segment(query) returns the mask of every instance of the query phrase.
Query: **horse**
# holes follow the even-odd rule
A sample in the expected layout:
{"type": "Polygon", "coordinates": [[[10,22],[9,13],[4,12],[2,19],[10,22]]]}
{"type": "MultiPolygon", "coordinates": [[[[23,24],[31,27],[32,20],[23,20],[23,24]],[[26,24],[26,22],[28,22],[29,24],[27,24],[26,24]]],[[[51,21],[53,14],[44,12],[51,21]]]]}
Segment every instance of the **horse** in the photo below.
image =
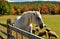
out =
{"type": "Polygon", "coordinates": [[[21,29],[29,32],[32,33],[32,23],[36,23],[35,24],[39,25],[40,30],[41,29],[45,26],[46,26],[43,21],[41,16],[40,12],[36,11],[26,11],[28,12],[24,12],[21,16],[16,17],[14,22],[14,26],[21,29]]]}
{"type": "MultiPolygon", "coordinates": [[[[32,24],[34,23],[38,25],[41,30],[45,25],[42,19],[40,12],[36,11],[26,11],[28,12],[24,12],[21,16],[18,16],[15,18],[14,25],[16,27],[26,31],[32,33],[32,24]]],[[[16,33],[16,39],[18,39],[18,33],[16,33]]],[[[23,36],[22,37],[23,39],[23,36]]]]}

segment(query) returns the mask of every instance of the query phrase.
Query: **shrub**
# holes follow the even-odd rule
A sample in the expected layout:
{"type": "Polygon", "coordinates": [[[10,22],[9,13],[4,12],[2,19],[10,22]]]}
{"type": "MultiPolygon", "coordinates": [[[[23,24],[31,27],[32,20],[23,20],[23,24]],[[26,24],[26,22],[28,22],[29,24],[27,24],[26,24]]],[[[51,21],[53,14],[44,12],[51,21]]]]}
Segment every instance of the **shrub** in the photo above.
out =
{"type": "Polygon", "coordinates": [[[5,7],[2,3],[1,1],[0,4],[0,14],[3,15],[7,12],[5,7]]]}

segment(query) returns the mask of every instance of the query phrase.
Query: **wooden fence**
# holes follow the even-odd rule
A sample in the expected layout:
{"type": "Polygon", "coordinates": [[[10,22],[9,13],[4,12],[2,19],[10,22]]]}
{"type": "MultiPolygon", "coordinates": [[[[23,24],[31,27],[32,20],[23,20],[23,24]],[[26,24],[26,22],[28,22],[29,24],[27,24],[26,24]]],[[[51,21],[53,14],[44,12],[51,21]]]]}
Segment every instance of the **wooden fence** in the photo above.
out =
{"type": "MultiPolygon", "coordinates": [[[[1,26],[2,24],[2,26],[7,28],[7,33],[1,30],[0,31],[1,32],[7,36],[7,39],[18,39],[16,38],[12,35],[12,30],[18,33],[23,35],[24,36],[28,37],[30,39],[44,39],[44,38],[37,36],[28,32],[21,29],[15,27],[9,24],[12,23],[8,20],[7,19],[7,24],[4,24],[0,23],[1,26]]],[[[5,39],[1,36],[0,34],[0,38],[3,39],[5,39]]],[[[22,37],[22,39],[23,39],[23,38],[22,37]]]]}

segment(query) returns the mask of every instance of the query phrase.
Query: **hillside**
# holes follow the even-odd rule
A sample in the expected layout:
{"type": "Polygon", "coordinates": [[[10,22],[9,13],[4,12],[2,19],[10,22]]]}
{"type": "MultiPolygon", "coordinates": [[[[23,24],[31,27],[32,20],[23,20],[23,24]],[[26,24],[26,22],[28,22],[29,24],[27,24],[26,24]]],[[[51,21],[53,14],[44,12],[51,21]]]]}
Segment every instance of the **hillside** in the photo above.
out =
{"type": "Polygon", "coordinates": [[[52,1],[37,1],[33,2],[10,2],[10,4],[20,7],[24,6],[25,5],[29,6],[27,7],[32,6],[43,6],[41,5],[49,6],[54,4],[57,5],[55,4],[60,4],[60,2],[52,1]]]}
{"type": "Polygon", "coordinates": [[[3,9],[0,11],[1,12],[0,15],[9,14],[18,14],[22,13],[26,11],[34,11],[32,10],[36,11],[41,10],[41,13],[47,13],[45,14],[49,13],[50,15],[50,10],[51,12],[53,8],[55,13],[60,13],[60,2],[52,1],[54,2],[50,1],[40,1],[28,2],[6,2],[8,1],[4,2],[6,3],[0,2],[1,6],[4,6],[1,8],[0,6],[0,9],[3,9]],[[3,4],[4,4],[5,5],[3,5],[3,4]],[[3,13],[2,14],[2,12],[3,12],[3,13]]]}

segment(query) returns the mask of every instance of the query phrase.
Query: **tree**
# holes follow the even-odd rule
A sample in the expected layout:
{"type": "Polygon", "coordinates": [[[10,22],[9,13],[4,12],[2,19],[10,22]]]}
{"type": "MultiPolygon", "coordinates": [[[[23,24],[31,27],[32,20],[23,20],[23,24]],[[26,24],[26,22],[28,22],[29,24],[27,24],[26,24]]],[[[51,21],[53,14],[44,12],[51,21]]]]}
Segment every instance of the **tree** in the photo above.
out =
{"type": "Polygon", "coordinates": [[[4,15],[6,13],[6,9],[0,0],[0,15],[4,15]]]}
{"type": "Polygon", "coordinates": [[[14,10],[15,10],[17,15],[19,15],[19,13],[16,6],[14,6],[14,10]]]}
{"type": "Polygon", "coordinates": [[[5,9],[7,14],[11,14],[11,7],[9,3],[10,2],[8,2],[5,0],[0,0],[0,1],[3,5],[5,9]]]}

